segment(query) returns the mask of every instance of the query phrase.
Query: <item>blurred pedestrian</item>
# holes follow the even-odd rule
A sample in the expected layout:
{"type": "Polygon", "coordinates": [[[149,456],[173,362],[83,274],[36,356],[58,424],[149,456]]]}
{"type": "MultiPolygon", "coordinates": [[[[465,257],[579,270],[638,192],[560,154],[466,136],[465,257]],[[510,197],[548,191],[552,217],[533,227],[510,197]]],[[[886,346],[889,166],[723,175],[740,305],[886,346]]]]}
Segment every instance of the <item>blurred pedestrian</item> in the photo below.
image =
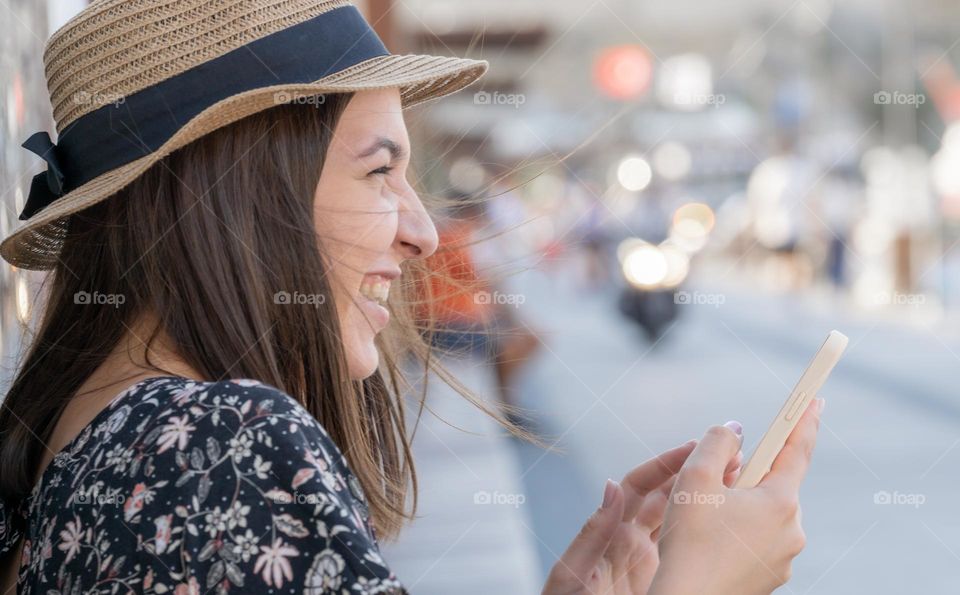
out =
{"type": "Polygon", "coordinates": [[[483,237],[492,230],[484,199],[456,192],[450,197],[456,201],[449,216],[438,224],[439,250],[429,258],[431,297],[421,312],[421,319],[431,318],[437,324],[432,337],[433,345],[444,352],[483,359],[492,363],[499,395],[509,419],[520,424],[528,424],[530,420],[519,414],[520,401],[517,384],[520,374],[539,347],[537,335],[518,317],[517,306],[522,297],[502,291],[495,272],[489,269],[498,258],[497,242],[505,236],[483,237]],[[484,271],[484,256],[487,266],[484,271]]]}

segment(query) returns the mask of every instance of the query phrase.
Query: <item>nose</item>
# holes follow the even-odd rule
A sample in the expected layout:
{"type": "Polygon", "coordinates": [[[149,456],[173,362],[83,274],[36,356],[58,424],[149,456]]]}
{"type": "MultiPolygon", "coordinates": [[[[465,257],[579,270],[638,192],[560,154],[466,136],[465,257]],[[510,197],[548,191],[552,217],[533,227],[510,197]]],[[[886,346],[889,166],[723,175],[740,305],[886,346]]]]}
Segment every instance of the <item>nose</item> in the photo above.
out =
{"type": "Polygon", "coordinates": [[[416,192],[408,186],[408,190],[401,201],[398,219],[398,231],[394,246],[404,259],[427,258],[437,250],[439,241],[437,231],[433,221],[416,192]]]}

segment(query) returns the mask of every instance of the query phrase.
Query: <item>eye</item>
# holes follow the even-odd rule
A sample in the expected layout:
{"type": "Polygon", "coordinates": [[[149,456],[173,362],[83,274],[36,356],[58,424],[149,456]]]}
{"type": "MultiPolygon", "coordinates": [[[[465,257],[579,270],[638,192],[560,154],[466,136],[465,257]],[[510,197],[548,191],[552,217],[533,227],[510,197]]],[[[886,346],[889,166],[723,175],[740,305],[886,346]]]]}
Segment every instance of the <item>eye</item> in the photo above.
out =
{"type": "Polygon", "coordinates": [[[367,176],[380,175],[388,175],[394,169],[391,165],[386,165],[381,167],[370,172],[367,176]]]}

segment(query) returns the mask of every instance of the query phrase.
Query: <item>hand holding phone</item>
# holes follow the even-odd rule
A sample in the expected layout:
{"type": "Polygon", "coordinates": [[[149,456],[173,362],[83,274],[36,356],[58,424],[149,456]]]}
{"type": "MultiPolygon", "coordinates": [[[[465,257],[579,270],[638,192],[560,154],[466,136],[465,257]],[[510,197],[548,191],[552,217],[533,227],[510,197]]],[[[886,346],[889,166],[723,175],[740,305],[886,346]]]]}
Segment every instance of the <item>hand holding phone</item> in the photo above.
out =
{"type": "Polygon", "coordinates": [[[808,467],[818,428],[818,412],[806,410],[837,362],[848,342],[846,337],[835,331],[828,336],[730,489],[726,487],[725,470],[741,448],[741,442],[728,427],[711,426],[689,455],[678,475],[660,526],[658,543],[659,565],[647,594],[695,593],[699,595],[768,594],[789,581],[792,561],[805,548],[806,538],[801,525],[799,491],[808,467]],[[738,489],[755,487],[765,477],[764,490],[738,489]],[[787,452],[780,452],[788,441],[794,447],[787,452]],[[776,469],[767,475],[775,460],[776,469]]]}
{"type": "Polygon", "coordinates": [[[849,341],[847,337],[834,329],[817,352],[770,426],[732,486],[734,488],[751,488],[756,486],[768,471],[809,404],[814,398],[839,360],[849,341]]]}

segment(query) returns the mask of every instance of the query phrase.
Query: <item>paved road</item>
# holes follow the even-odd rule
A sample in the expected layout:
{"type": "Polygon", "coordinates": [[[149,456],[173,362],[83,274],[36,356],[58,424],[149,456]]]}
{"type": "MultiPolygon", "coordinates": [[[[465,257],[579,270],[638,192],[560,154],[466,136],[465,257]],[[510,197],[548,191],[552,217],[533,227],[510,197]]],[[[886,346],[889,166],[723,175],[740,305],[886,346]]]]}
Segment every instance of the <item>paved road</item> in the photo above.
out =
{"type": "MultiPolygon", "coordinates": [[[[542,585],[536,547],[518,460],[505,433],[498,425],[438,379],[432,378],[429,387],[427,401],[429,409],[422,417],[413,440],[420,489],[417,519],[406,528],[398,542],[382,545],[383,555],[411,593],[418,595],[477,594],[525,595],[538,593],[542,585]]],[[[463,383],[484,398],[491,399],[493,378],[488,367],[479,362],[446,360],[445,365],[463,383]]],[[[418,395],[419,384],[410,395],[418,395]]]]}
{"type": "Polygon", "coordinates": [[[772,294],[746,290],[744,285],[702,282],[690,291],[722,297],[722,305],[689,305],[661,343],[652,348],[628,325],[618,319],[607,295],[572,291],[564,281],[529,273],[524,283],[526,313],[542,331],[547,348],[527,379],[526,406],[536,408],[567,452],[566,457],[545,456],[525,446],[519,449],[528,502],[545,567],[578,530],[580,522],[596,505],[605,477],[618,478],[633,465],[701,433],[706,426],[736,418],[745,425],[745,447],[749,453],[827,332],[837,327],[852,339],[846,355],[821,394],[827,401],[815,460],[801,494],[808,547],[795,562],[793,581],[778,592],[805,594],[960,594],[960,347],[954,326],[909,326],[854,311],[836,299],[772,294]]]}

